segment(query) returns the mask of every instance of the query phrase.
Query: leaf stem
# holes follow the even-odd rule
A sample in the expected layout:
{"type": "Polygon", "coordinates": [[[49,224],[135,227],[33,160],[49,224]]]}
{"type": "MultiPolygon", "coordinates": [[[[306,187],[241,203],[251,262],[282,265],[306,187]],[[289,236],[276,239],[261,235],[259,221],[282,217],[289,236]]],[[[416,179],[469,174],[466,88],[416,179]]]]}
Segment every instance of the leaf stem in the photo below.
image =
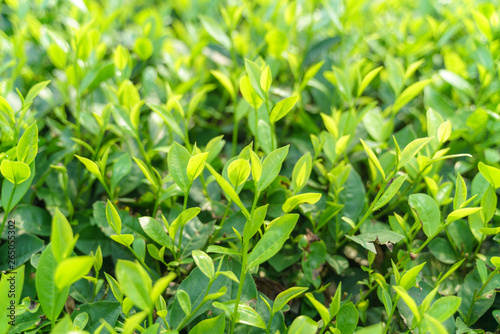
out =
{"type": "MultiPolygon", "coordinates": [[[[190,190],[191,186],[189,186],[185,194],[184,195],[183,211],[185,211],[187,208],[187,203],[190,190]]],[[[181,252],[181,248],[183,232],[184,224],[181,224],[180,231],[178,247],[178,251],[179,253],[181,252]]]]}

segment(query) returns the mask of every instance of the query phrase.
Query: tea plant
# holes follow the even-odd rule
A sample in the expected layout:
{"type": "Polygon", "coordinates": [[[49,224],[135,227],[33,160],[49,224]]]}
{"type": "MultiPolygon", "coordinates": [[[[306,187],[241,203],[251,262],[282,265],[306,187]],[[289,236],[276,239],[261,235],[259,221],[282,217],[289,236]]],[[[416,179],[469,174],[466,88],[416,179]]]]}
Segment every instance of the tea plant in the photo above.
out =
{"type": "Polygon", "coordinates": [[[415,333],[491,333],[500,331],[500,272],[499,239],[500,137],[498,51],[500,32],[499,10],[493,2],[319,1],[143,1],[75,1],[63,2],[10,0],[0,5],[0,161],[1,183],[0,270],[0,333],[415,333]]]}

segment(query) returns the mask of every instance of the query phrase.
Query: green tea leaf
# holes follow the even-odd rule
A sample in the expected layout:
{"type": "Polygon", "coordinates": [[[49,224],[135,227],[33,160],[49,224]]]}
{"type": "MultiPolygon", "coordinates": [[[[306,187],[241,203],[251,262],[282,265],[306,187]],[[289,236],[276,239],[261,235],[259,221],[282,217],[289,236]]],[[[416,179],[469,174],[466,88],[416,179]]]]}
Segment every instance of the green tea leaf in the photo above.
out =
{"type": "Polygon", "coordinates": [[[155,219],[151,217],[140,217],[139,222],[142,228],[147,235],[156,242],[160,245],[173,250],[173,241],[168,235],[165,229],[165,225],[159,222],[155,219]]]}
{"type": "Polygon", "coordinates": [[[40,257],[35,279],[35,283],[38,299],[47,318],[54,321],[58,318],[63,309],[69,293],[69,286],[62,289],[58,289],[54,279],[56,270],[58,263],[54,257],[52,251],[52,245],[49,244],[40,257]]]}
{"type": "Polygon", "coordinates": [[[193,258],[197,265],[203,273],[206,276],[210,279],[214,278],[215,272],[214,265],[212,259],[205,253],[199,250],[193,250],[192,253],[193,258]]]}
{"type": "Polygon", "coordinates": [[[282,216],[271,223],[269,228],[255,246],[249,255],[247,267],[249,269],[266,261],[276,254],[281,248],[293,230],[298,220],[299,216],[298,214],[287,214],[282,216]]]}
{"type": "Polygon", "coordinates": [[[104,183],[103,180],[100,169],[99,168],[97,164],[91,160],[87,158],[78,156],[79,155],[75,155],[84,165],[88,171],[94,175],[97,179],[103,183],[104,183]]]}
{"type": "Polygon", "coordinates": [[[228,92],[230,95],[233,101],[236,100],[236,94],[234,86],[230,79],[230,78],[220,71],[216,70],[211,70],[210,72],[223,86],[228,92]]]}
{"type": "Polygon", "coordinates": [[[340,308],[336,317],[337,327],[341,332],[342,334],[346,333],[347,334],[352,334],[356,328],[358,323],[359,318],[359,314],[357,309],[352,302],[348,302],[340,308]]]}
{"type": "Polygon", "coordinates": [[[245,225],[244,230],[243,236],[244,240],[248,240],[254,236],[260,228],[264,222],[265,217],[266,217],[268,206],[268,204],[264,205],[255,209],[251,218],[245,225]]]}
{"type": "Polygon", "coordinates": [[[301,334],[306,334],[315,333],[318,327],[318,326],[317,322],[316,322],[307,316],[303,315],[299,315],[293,322],[289,328],[288,332],[290,333],[301,334]]]}
{"type": "Polygon", "coordinates": [[[272,83],[272,76],[271,71],[269,65],[265,67],[265,68],[262,72],[261,76],[260,77],[260,86],[266,95],[267,95],[272,83]]]}
{"type": "Polygon", "coordinates": [[[487,165],[479,161],[478,168],[480,172],[488,181],[495,189],[500,187],[500,169],[490,166],[487,165]]]}
{"type": "Polygon", "coordinates": [[[186,315],[187,317],[191,312],[191,304],[189,296],[187,292],[181,289],[180,289],[178,290],[177,291],[177,299],[182,309],[186,315]]]}
{"type": "Polygon", "coordinates": [[[437,320],[442,323],[457,312],[461,303],[461,298],[454,296],[447,296],[440,298],[434,302],[430,308],[426,313],[433,316],[437,320]]]}
{"type": "Polygon", "coordinates": [[[106,206],[106,217],[109,225],[117,234],[121,234],[122,222],[117,210],[116,209],[112,203],[111,203],[108,198],[106,206]]]}
{"type": "Polygon", "coordinates": [[[408,144],[403,150],[397,167],[398,170],[405,166],[429,141],[433,138],[425,137],[427,138],[420,138],[416,139],[408,144]]]}
{"type": "Polygon", "coordinates": [[[259,65],[254,62],[247,59],[245,59],[245,68],[250,82],[252,87],[258,96],[264,101],[266,100],[266,94],[260,84],[260,79],[262,75],[262,70],[259,65]]]}
{"type": "Polygon", "coordinates": [[[360,138],[362,145],[369,158],[382,175],[382,179],[385,180],[385,173],[378,159],[375,154],[372,150],[366,143],[365,141],[360,138]]]}
{"type": "MultiPolygon", "coordinates": [[[[313,305],[320,315],[324,325],[328,324],[330,322],[331,318],[329,311],[323,304],[316,300],[312,294],[310,293],[306,293],[305,295],[307,298],[313,305]]],[[[338,319],[339,321],[340,323],[340,319],[338,319]]]]}
{"type": "Polygon", "coordinates": [[[239,159],[232,161],[228,168],[228,176],[230,181],[236,189],[247,180],[250,174],[251,170],[250,165],[246,159],[239,159]]]}
{"type": "Polygon", "coordinates": [[[127,297],[131,299],[136,306],[143,310],[150,310],[153,303],[150,297],[152,283],[151,279],[145,270],[140,264],[125,260],[119,259],[116,265],[116,277],[123,291],[127,297]]]}
{"type": "Polygon", "coordinates": [[[134,236],[131,234],[122,234],[118,235],[111,235],[110,238],[116,242],[121,244],[125,246],[130,246],[134,241],[134,236]]]}
{"type": "Polygon", "coordinates": [[[475,207],[477,208],[466,208],[458,209],[452,212],[447,216],[446,221],[449,223],[463,218],[481,210],[483,208],[479,207],[475,207]]]}
{"type": "Polygon", "coordinates": [[[18,161],[25,162],[28,166],[34,160],[37,154],[38,150],[38,130],[36,122],[29,126],[26,130],[20,139],[17,148],[17,157],[18,161]]]}
{"type": "Polygon", "coordinates": [[[206,166],[207,168],[215,178],[217,182],[222,189],[233,202],[241,208],[244,214],[248,217],[249,213],[241,201],[238,195],[234,189],[228,181],[227,181],[209,165],[207,164],[206,166]]]}
{"type": "MultiPolygon", "coordinates": [[[[236,316],[236,322],[259,328],[265,329],[266,325],[264,321],[258,313],[252,308],[246,304],[241,301],[238,305],[238,310],[236,316]]],[[[234,310],[234,301],[226,303],[230,310],[234,310]]]]}
{"type": "Polygon", "coordinates": [[[128,153],[124,153],[126,154],[121,155],[121,157],[116,160],[113,166],[113,169],[110,184],[112,193],[114,191],[118,185],[118,184],[123,178],[129,174],[132,168],[132,163],[130,157],[128,153]]]}
{"type": "Polygon", "coordinates": [[[141,37],[137,38],[134,45],[134,49],[135,53],[139,56],[140,59],[144,61],[150,58],[153,53],[153,43],[146,37],[141,37]]]}
{"type": "Polygon", "coordinates": [[[308,288],[302,287],[292,287],[278,294],[273,304],[272,313],[273,314],[274,314],[279,311],[287,304],[293,299],[299,296],[300,295],[304,292],[308,290],[308,288]]]}
{"type": "Polygon", "coordinates": [[[415,285],[416,279],[418,275],[424,266],[425,262],[423,263],[418,265],[412,268],[405,273],[401,278],[400,283],[399,281],[399,286],[406,291],[408,290],[415,285]]]}
{"type": "Polygon", "coordinates": [[[474,97],[475,94],[473,86],[458,74],[451,72],[447,70],[439,70],[439,74],[443,79],[443,80],[447,82],[455,88],[463,92],[470,97],[474,97]]]}
{"type": "Polygon", "coordinates": [[[404,288],[400,286],[392,286],[393,288],[397,293],[403,300],[407,305],[413,314],[417,321],[418,322],[420,322],[421,317],[416,304],[412,297],[409,295],[405,288],[404,288]]]}
{"type": "Polygon", "coordinates": [[[187,173],[187,169],[189,162],[191,158],[191,155],[187,149],[176,142],[175,141],[168,154],[168,167],[171,175],[176,183],[183,192],[187,192],[188,188],[192,183],[187,173]]]}
{"type": "Polygon", "coordinates": [[[432,79],[427,79],[429,80],[425,80],[419,81],[413,84],[406,88],[396,100],[392,108],[392,113],[396,113],[404,106],[409,102],[415,98],[428,84],[432,82],[432,79]]]}
{"type": "Polygon", "coordinates": [[[121,45],[118,45],[115,50],[113,54],[113,60],[114,64],[118,70],[123,71],[129,62],[131,61],[129,52],[126,48],[121,45]]]}
{"type": "Polygon", "coordinates": [[[252,176],[255,182],[259,181],[262,174],[262,164],[261,160],[258,156],[254,151],[251,151],[250,155],[251,165],[252,176]]]}
{"type": "Polygon", "coordinates": [[[269,117],[271,123],[274,123],[278,121],[289,113],[290,111],[295,105],[298,100],[298,95],[294,95],[292,96],[284,99],[278,102],[273,108],[269,117]]]}
{"type": "Polygon", "coordinates": [[[243,97],[247,103],[255,109],[259,108],[263,101],[255,91],[252,87],[252,83],[247,75],[241,77],[239,84],[240,90],[242,94],[243,97]]]}
{"type": "Polygon", "coordinates": [[[286,213],[290,212],[292,210],[298,205],[306,203],[311,204],[318,202],[321,197],[321,193],[305,193],[303,194],[295,195],[291,197],[286,200],[282,207],[282,210],[286,213]]]}
{"type": "Polygon", "coordinates": [[[201,321],[195,326],[190,330],[189,334],[204,334],[208,333],[215,334],[223,334],[225,329],[225,319],[223,313],[218,316],[213,318],[207,319],[201,321]]]}
{"type": "Polygon", "coordinates": [[[75,257],[71,257],[63,260],[57,267],[54,278],[56,285],[59,289],[62,289],[69,286],[77,281],[87,275],[92,268],[94,261],[93,256],[79,256],[75,257]]]}
{"type": "Polygon", "coordinates": [[[429,237],[433,235],[439,228],[441,224],[440,212],[436,202],[429,196],[425,194],[413,194],[409,196],[409,204],[416,216],[422,225],[422,228],[425,234],[429,237]]]}
{"type": "Polygon", "coordinates": [[[22,183],[28,179],[31,175],[31,171],[29,167],[26,163],[18,161],[12,161],[4,159],[0,166],[0,170],[3,176],[9,181],[16,186],[22,183]]]}
{"type": "Polygon", "coordinates": [[[442,322],[436,319],[430,315],[426,313],[424,316],[427,327],[428,327],[431,334],[446,334],[448,333],[447,329],[443,326],[442,322]]]}
{"type": "Polygon", "coordinates": [[[208,156],[208,152],[204,152],[206,153],[199,153],[191,157],[187,165],[187,175],[191,183],[202,173],[204,168],[205,162],[208,156]]]}
{"type": "Polygon", "coordinates": [[[257,191],[261,192],[271,184],[280,172],[282,164],[288,154],[289,144],[272,152],[266,157],[262,165],[262,175],[257,184],[257,191]]]}
{"type": "Polygon", "coordinates": [[[200,21],[208,34],[228,50],[231,49],[231,40],[224,30],[216,20],[209,16],[203,15],[199,15],[200,21]]]}
{"type": "Polygon", "coordinates": [[[456,183],[455,190],[455,194],[453,202],[453,209],[456,210],[460,208],[461,208],[463,202],[464,203],[467,199],[467,188],[465,182],[460,174],[461,173],[457,173],[456,183]]]}
{"type": "Polygon", "coordinates": [[[452,130],[452,125],[450,121],[449,120],[445,122],[441,123],[437,131],[437,138],[440,143],[442,143],[446,142],[449,138],[451,134],[452,130]]]}
{"type": "MultiPolygon", "coordinates": [[[[141,170],[146,178],[151,184],[154,187],[152,188],[158,189],[159,187],[158,180],[143,161],[137,158],[133,157],[134,160],[141,170]]],[[[170,158],[170,153],[169,156],[170,158]]]]}
{"type": "Polygon", "coordinates": [[[395,179],[394,179],[390,185],[386,190],[380,197],[376,203],[373,209],[373,211],[375,211],[379,209],[385,205],[395,196],[402,185],[406,179],[407,175],[405,175],[407,174],[401,175],[395,179]]]}
{"type": "Polygon", "coordinates": [[[73,231],[68,221],[64,215],[56,208],[54,216],[52,220],[51,239],[52,251],[53,255],[57,262],[60,262],[65,259],[69,256],[72,250],[73,242],[73,231]]]}
{"type": "Polygon", "coordinates": [[[380,66],[372,70],[364,76],[358,88],[357,97],[361,96],[361,95],[369,84],[373,81],[373,80],[383,68],[383,66],[380,66]]]}
{"type": "Polygon", "coordinates": [[[305,153],[297,162],[294,167],[292,174],[292,188],[294,194],[298,193],[306,184],[309,179],[312,169],[312,158],[310,152],[305,153]]]}

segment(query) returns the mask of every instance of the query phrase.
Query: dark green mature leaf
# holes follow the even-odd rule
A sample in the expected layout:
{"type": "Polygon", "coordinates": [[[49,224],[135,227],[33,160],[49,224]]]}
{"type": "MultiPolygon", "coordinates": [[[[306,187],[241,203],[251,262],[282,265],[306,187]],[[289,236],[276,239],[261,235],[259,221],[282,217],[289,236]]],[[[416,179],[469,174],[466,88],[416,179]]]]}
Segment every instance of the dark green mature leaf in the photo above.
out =
{"type": "Polygon", "coordinates": [[[343,334],[352,334],[357,326],[359,317],[358,311],[352,302],[347,302],[349,303],[343,305],[338,312],[336,319],[337,323],[337,327],[341,332],[343,334]]]}
{"type": "Polygon", "coordinates": [[[435,233],[439,228],[441,224],[440,212],[438,207],[435,201],[429,196],[425,194],[413,194],[409,196],[409,204],[416,216],[422,225],[422,228],[425,234],[429,237],[435,233]]]}
{"type": "Polygon", "coordinates": [[[292,231],[299,217],[299,214],[286,214],[272,222],[266,232],[256,245],[250,254],[249,253],[247,268],[251,268],[265,262],[273,256],[280,250],[292,231]]]}
{"type": "MultiPolygon", "coordinates": [[[[199,268],[195,268],[188,277],[183,280],[179,287],[187,292],[190,298],[191,305],[193,310],[197,308],[204,298],[206,290],[208,286],[209,279],[203,274],[199,268]]],[[[218,292],[223,287],[227,287],[227,293],[217,300],[223,302],[235,299],[238,291],[238,284],[233,281],[229,278],[223,275],[219,275],[210,288],[209,294],[218,292]]],[[[185,316],[176,298],[170,306],[169,304],[167,319],[168,323],[175,328],[184,320],[185,316]]],[[[246,302],[253,298],[257,298],[257,291],[253,280],[250,274],[247,274],[244,283],[242,295],[242,300],[246,302]]],[[[225,271],[230,271],[239,273],[241,269],[241,265],[237,262],[233,260],[229,261],[225,258],[220,270],[225,271]]],[[[211,301],[203,305],[187,323],[188,324],[206,311],[209,308],[211,301]]],[[[214,265],[218,268],[218,262],[214,265]]]]}
{"type": "Polygon", "coordinates": [[[461,298],[461,303],[459,309],[462,314],[466,314],[468,316],[463,321],[469,326],[474,325],[490,308],[494,304],[496,293],[494,289],[500,286],[500,274],[495,274],[483,290],[482,295],[477,298],[477,293],[483,285],[477,270],[475,269],[466,275],[466,276],[463,284],[459,290],[457,296],[461,298]]]}
{"type": "Polygon", "coordinates": [[[47,318],[54,321],[56,320],[62,311],[68,295],[69,293],[69,285],[61,290],[57,288],[54,278],[58,264],[52,252],[52,246],[50,243],[42,254],[39,260],[36,276],[36,287],[38,299],[47,318]]]}
{"type": "Polygon", "coordinates": [[[452,264],[456,262],[457,258],[452,246],[446,239],[440,238],[439,237],[432,240],[428,245],[429,250],[434,257],[443,263],[452,264]]]}
{"type": "MultiPolygon", "coordinates": [[[[100,325],[102,320],[113,326],[115,325],[119,315],[121,311],[121,307],[119,302],[113,301],[100,301],[98,302],[85,304],[78,306],[75,310],[71,315],[72,321],[79,315],[83,313],[88,313],[88,320],[87,325],[83,329],[91,333],[95,332],[100,325]]],[[[107,333],[107,331],[104,331],[100,333],[107,333]]]]}

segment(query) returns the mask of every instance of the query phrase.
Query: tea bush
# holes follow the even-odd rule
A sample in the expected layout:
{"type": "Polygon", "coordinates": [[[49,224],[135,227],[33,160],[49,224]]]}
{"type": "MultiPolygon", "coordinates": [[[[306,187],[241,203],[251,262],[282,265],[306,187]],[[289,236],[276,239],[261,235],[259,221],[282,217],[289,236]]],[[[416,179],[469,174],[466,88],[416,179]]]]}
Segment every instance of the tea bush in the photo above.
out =
{"type": "Polygon", "coordinates": [[[500,21],[497,1],[319,1],[237,1],[183,0],[166,1],[90,0],[51,1],[7,0],[0,5],[0,158],[1,164],[0,333],[399,333],[479,333],[500,331],[500,279],[498,190],[500,186],[500,21]]]}

